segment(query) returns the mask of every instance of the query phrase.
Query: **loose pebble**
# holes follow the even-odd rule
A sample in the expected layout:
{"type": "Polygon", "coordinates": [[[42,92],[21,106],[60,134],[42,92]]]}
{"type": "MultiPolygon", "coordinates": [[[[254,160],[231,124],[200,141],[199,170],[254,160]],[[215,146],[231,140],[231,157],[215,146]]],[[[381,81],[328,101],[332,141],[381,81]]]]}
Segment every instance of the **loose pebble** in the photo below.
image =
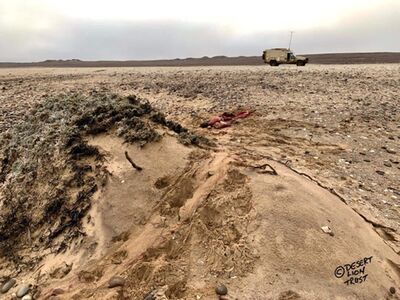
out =
{"type": "Polygon", "coordinates": [[[330,236],[334,236],[334,234],[330,227],[328,226],[322,226],[321,228],[323,232],[329,234],[330,236]]]}
{"type": "Polygon", "coordinates": [[[217,286],[215,290],[216,294],[219,295],[227,295],[228,291],[227,287],[225,285],[221,284],[222,285],[217,286]]]}
{"type": "Polygon", "coordinates": [[[32,300],[33,299],[31,295],[27,294],[28,295],[23,296],[21,300],[32,300]]]}
{"type": "Polygon", "coordinates": [[[396,154],[396,151],[393,149],[386,149],[386,151],[390,154],[396,154]]]}
{"type": "Polygon", "coordinates": [[[1,293],[5,293],[7,292],[15,285],[16,281],[15,279],[11,279],[9,280],[3,285],[1,289],[1,293]]]}
{"type": "Polygon", "coordinates": [[[117,287],[119,286],[123,286],[125,283],[125,279],[121,277],[117,276],[115,276],[111,278],[108,283],[108,287],[111,288],[117,287]]]}
{"type": "Polygon", "coordinates": [[[19,298],[23,297],[24,296],[29,292],[30,286],[29,284],[25,284],[21,285],[18,289],[16,296],[19,298]]]}
{"type": "Polygon", "coordinates": [[[396,293],[396,289],[394,287],[390,287],[390,289],[389,290],[391,294],[395,294],[396,293]]]}

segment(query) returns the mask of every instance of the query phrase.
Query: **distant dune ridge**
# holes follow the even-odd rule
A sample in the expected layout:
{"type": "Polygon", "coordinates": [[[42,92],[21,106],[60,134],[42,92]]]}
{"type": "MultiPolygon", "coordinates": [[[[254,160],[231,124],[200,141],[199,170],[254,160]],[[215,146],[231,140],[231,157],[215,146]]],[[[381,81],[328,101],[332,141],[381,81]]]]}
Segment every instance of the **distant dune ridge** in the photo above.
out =
{"type": "MultiPolygon", "coordinates": [[[[260,56],[240,56],[236,57],[218,56],[210,57],[204,56],[200,58],[193,58],[161,60],[139,60],[117,61],[83,61],[79,59],[61,60],[46,60],[42,62],[23,63],[7,62],[0,62],[0,68],[29,67],[135,67],[166,66],[213,66],[236,65],[265,65],[260,54],[260,56]]],[[[315,64],[348,64],[391,63],[400,63],[400,52],[372,52],[368,53],[338,53],[316,54],[301,54],[310,58],[308,63],[315,64]]]]}

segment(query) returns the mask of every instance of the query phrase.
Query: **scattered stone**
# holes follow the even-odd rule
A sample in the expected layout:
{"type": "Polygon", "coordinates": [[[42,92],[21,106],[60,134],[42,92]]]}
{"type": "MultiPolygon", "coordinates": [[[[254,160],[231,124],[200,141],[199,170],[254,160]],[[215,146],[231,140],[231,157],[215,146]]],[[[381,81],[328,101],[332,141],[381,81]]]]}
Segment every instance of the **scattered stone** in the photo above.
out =
{"type": "Polygon", "coordinates": [[[16,294],[17,297],[20,298],[24,296],[29,292],[31,285],[29,284],[24,284],[20,286],[16,294]]]}
{"type": "Polygon", "coordinates": [[[390,286],[389,291],[391,294],[395,294],[396,292],[396,291],[395,287],[391,287],[390,286]]]}
{"type": "Polygon", "coordinates": [[[386,148],[387,153],[392,154],[396,154],[396,151],[394,149],[390,149],[386,148]]]}
{"type": "Polygon", "coordinates": [[[23,296],[21,300],[32,300],[33,299],[31,295],[27,294],[28,295],[23,296]]]}
{"type": "Polygon", "coordinates": [[[221,284],[222,285],[218,285],[215,290],[216,294],[221,296],[226,295],[227,295],[228,291],[227,287],[225,285],[221,284]]]}
{"type": "Polygon", "coordinates": [[[376,173],[382,176],[386,173],[383,171],[377,170],[376,173]]]}
{"type": "Polygon", "coordinates": [[[108,287],[111,288],[117,287],[119,286],[123,286],[125,283],[125,279],[121,277],[117,276],[115,276],[111,278],[108,283],[108,287]]]}
{"type": "Polygon", "coordinates": [[[16,281],[15,279],[11,279],[9,280],[3,285],[1,289],[1,293],[5,293],[7,292],[15,285],[16,281]]]}
{"type": "Polygon", "coordinates": [[[388,162],[384,162],[384,166],[388,167],[392,167],[392,165],[388,162]]]}
{"type": "Polygon", "coordinates": [[[334,234],[330,227],[328,226],[322,226],[321,228],[323,232],[329,234],[330,236],[334,236],[334,234]]]}

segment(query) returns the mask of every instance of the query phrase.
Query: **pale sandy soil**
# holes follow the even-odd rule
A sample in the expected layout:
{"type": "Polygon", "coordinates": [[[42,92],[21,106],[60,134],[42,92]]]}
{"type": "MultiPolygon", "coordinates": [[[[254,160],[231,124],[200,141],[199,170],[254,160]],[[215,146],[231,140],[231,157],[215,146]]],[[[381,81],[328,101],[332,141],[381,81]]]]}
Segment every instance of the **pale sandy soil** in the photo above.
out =
{"type": "Polygon", "coordinates": [[[215,299],[214,286],[220,281],[228,286],[230,299],[398,299],[388,292],[390,286],[400,289],[400,64],[383,65],[280,67],[126,68],[94,69],[0,69],[0,130],[4,132],[23,121],[23,114],[49,95],[78,91],[89,94],[94,91],[109,91],[123,95],[135,94],[148,100],[168,116],[193,131],[216,141],[218,150],[198,150],[177,145],[173,134],[166,132],[163,142],[142,150],[123,144],[117,137],[96,136],[89,141],[110,156],[106,168],[114,174],[105,187],[96,195],[87,226],[87,238],[63,255],[50,256],[44,261],[43,274],[49,273],[63,262],[74,263],[74,271],[59,281],[43,276],[43,296],[57,286],[67,292],[60,299],[142,299],[145,292],[167,285],[169,299],[215,299]],[[335,267],[372,256],[372,263],[366,267],[369,279],[361,284],[348,286],[334,276],[335,267]],[[199,128],[200,122],[226,111],[235,111],[240,109],[253,110],[253,115],[221,130],[199,128]],[[118,274],[127,279],[126,287],[118,292],[105,288],[108,278],[118,274]],[[143,175],[134,174],[122,155],[126,148],[144,169],[143,175]],[[259,166],[268,163],[279,175],[261,172],[259,166]],[[154,188],[154,182],[163,178],[167,187],[154,188]],[[323,233],[320,227],[327,225],[332,229],[334,236],[323,233]],[[127,232],[128,236],[119,240],[115,238],[127,232]]]}

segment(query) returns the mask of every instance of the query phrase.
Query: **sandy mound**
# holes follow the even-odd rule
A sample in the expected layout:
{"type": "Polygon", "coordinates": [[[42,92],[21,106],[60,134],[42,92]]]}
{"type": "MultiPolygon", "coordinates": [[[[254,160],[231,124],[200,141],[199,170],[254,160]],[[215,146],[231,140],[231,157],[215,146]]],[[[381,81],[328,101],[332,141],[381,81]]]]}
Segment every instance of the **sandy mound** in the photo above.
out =
{"type": "Polygon", "coordinates": [[[111,171],[103,167],[108,158],[106,153],[101,153],[97,147],[88,144],[87,140],[92,136],[103,134],[117,136],[125,143],[138,145],[136,147],[143,148],[150,143],[160,142],[165,134],[175,135],[177,143],[188,145],[198,145],[209,141],[192,134],[175,122],[167,121],[161,113],[152,109],[147,102],[132,96],[124,98],[109,94],[99,94],[94,92],[91,96],[74,95],[62,95],[48,99],[27,114],[24,122],[1,135],[0,196],[0,242],[1,268],[3,280],[37,269],[43,258],[52,253],[64,253],[73,245],[80,244],[87,234],[83,220],[87,215],[92,206],[92,202],[100,188],[106,184],[111,171]]]}
{"type": "MultiPolygon", "coordinates": [[[[202,147],[209,141],[189,132],[178,124],[167,120],[146,102],[135,97],[122,98],[114,95],[94,94],[88,97],[74,95],[49,99],[35,109],[26,123],[3,135],[1,175],[1,275],[4,281],[11,277],[31,285],[31,293],[39,299],[218,299],[214,288],[222,283],[229,291],[223,299],[397,299],[389,288],[400,286],[400,258],[365,220],[328,190],[284,165],[242,150],[239,154],[223,149],[202,147]]],[[[14,286],[7,295],[19,290],[14,286]]]]}
{"type": "MultiPolygon", "coordinates": [[[[390,297],[389,288],[399,284],[399,257],[361,217],[335,196],[312,181],[273,161],[242,160],[225,152],[209,153],[202,151],[189,152],[173,143],[176,153],[180,153],[183,160],[168,162],[180,167],[174,172],[165,165],[160,166],[160,177],[150,171],[158,165],[147,162],[148,172],[138,186],[127,165],[118,167],[118,153],[125,149],[118,146],[118,139],[104,145],[105,137],[94,139],[94,143],[115,157],[107,167],[119,170],[119,176],[108,182],[98,200],[97,213],[101,222],[93,225],[101,236],[108,230],[99,230],[100,224],[106,224],[109,231],[119,235],[112,234],[104,239],[109,243],[103,249],[105,255],[86,264],[82,264],[67,277],[50,283],[44,290],[44,295],[60,287],[66,292],[62,299],[143,299],[148,295],[160,295],[149,299],[216,299],[214,288],[221,282],[229,288],[229,299],[331,299],[333,294],[339,299],[372,299],[384,296],[390,297]],[[363,261],[362,275],[354,276],[342,275],[340,267],[363,261]],[[107,287],[110,279],[117,275],[124,278],[124,287],[112,290],[107,287]],[[152,192],[161,187],[162,193],[147,198],[140,190],[152,192]],[[321,226],[328,226],[334,231],[332,235],[322,232],[321,226]],[[130,190],[130,206],[125,210],[127,198],[123,197],[130,190]],[[118,219],[122,218],[131,214],[131,221],[119,223],[118,219]],[[128,186],[117,191],[121,178],[128,186]],[[126,232],[119,233],[127,223],[132,227],[126,232]],[[354,283],[347,282],[353,277],[354,283]],[[100,203],[106,200],[105,207],[100,203]],[[364,282],[358,282],[362,276],[364,282]]],[[[147,155],[156,149],[150,149],[148,154],[138,154],[137,159],[145,163],[147,155]]],[[[165,155],[173,154],[167,146],[158,146],[166,149],[165,155]]],[[[349,269],[353,273],[361,268],[349,269]]]]}

